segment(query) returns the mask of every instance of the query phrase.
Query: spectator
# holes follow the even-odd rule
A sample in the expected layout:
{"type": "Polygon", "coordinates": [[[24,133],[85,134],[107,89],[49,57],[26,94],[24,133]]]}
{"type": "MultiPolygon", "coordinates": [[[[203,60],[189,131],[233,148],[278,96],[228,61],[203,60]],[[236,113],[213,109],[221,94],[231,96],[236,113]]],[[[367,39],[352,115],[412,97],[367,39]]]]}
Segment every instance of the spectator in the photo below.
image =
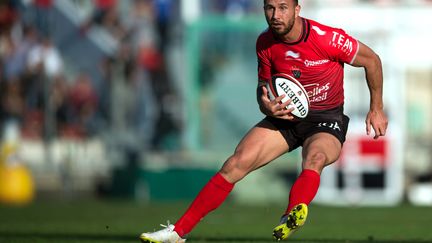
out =
{"type": "Polygon", "coordinates": [[[35,109],[44,109],[44,94],[49,92],[48,81],[52,80],[62,74],[63,70],[63,61],[61,55],[57,49],[48,38],[44,38],[41,43],[39,43],[32,48],[29,53],[27,62],[28,68],[28,75],[24,81],[26,84],[26,102],[30,110],[35,109]]]}
{"type": "Polygon", "coordinates": [[[9,49],[8,47],[9,54],[5,58],[4,65],[5,71],[5,75],[7,78],[14,77],[21,77],[25,75],[27,70],[27,63],[28,55],[30,51],[37,43],[37,35],[35,29],[31,26],[23,26],[23,35],[22,40],[13,40],[12,38],[8,38],[9,40],[9,49]]]}
{"type": "Polygon", "coordinates": [[[116,38],[120,40],[124,37],[125,31],[122,23],[118,13],[117,4],[118,6],[117,0],[94,0],[94,10],[92,14],[88,20],[84,22],[81,27],[81,31],[85,33],[92,25],[96,25],[100,26],[104,28],[116,38]]]}
{"type": "Polygon", "coordinates": [[[59,51],[53,44],[49,38],[44,37],[40,45],[38,45],[31,49],[29,54],[28,63],[29,69],[35,71],[41,71],[49,78],[53,78],[62,74],[63,68],[63,61],[59,51]]]}
{"type": "Polygon", "coordinates": [[[10,2],[12,1],[0,1],[0,35],[5,34],[9,34],[13,25],[17,19],[18,15],[14,8],[12,3],[10,2]]]}
{"type": "Polygon", "coordinates": [[[90,77],[85,73],[80,73],[71,88],[69,93],[69,97],[71,104],[71,109],[72,115],[75,119],[74,122],[84,137],[85,135],[92,136],[96,134],[98,125],[97,123],[98,121],[96,114],[97,109],[98,105],[98,99],[97,94],[92,85],[90,77]]]}
{"type": "Polygon", "coordinates": [[[17,78],[12,78],[4,84],[4,88],[2,88],[1,102],[1,106],[2,114],[3,115],[2,120],[15,120],[19,122],[22,122],[25,107],[23,98],[22,97],[22,91],[20,83],[17,78]]]}
{"type": "Polygon", "coordinates": [[[69,93],[69,87],[66,80],[64,76],[60,76],[55,78],[52,87],[50,94],[51,94],[50,99],[53,105],[53,109],[55,116],[58,134],[58,135],[63,136],[68,136],[68,131],[72,122],[71,105],[68,99],[69,93]]]}
{"type": "Polygon", "coordinates": [[[172,20],[175,15],[174,11],[176,8],[175,1],[169,0],[154,0],[154,7],[156,14],[155,23],[158,34],[160,40],[158,46],[159,50],[163,53],[165,53],[165,49],[169,44],[170,37],[169,36],[169,32],[171,31],[170,27],[173,25],[172,20]]]}
{"type": "Polygon", "coordinates": [[[38,28],[44,36],[50,36],[50,32],[53,28],[52,23],[53,25],[52,18],[52,13],[53,1],[51,0],[34,0],[33,3],[35,10],[34,22],[38,28]]]}

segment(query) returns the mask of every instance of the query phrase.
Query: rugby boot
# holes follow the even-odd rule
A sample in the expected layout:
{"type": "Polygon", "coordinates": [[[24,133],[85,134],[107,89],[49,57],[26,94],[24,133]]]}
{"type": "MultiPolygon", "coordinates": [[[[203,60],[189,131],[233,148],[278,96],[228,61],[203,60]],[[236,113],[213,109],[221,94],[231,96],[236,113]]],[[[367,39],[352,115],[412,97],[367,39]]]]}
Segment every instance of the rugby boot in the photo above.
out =
{"type": "Polygon", "coordinates": [[[301,203],[292,208],[289,214],[283,216],[280,221],[279,225],[274,228],[273,233],[273,238],[278,241],[287,239],[287,238],[299,228],[304,225],[305,222],[308,214],[308,206],[305,204],[301,203]]]}
{"type": "Polygon", "coordinates": [[[141,233],[140,239],[142,243],[185,243],[187,239],[182,239],[177,233],[174,229],[174,225],[168,223],[166,226],[161,224],[161,226],[165,228],[158,231],[145,233],[141,233]]]}

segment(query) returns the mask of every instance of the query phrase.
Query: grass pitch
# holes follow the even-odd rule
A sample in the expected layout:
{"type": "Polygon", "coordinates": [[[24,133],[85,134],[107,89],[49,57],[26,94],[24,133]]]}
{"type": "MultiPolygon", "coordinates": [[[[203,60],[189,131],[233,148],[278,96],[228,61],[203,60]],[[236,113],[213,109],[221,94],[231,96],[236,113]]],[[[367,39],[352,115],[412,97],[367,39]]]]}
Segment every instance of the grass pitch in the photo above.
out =
{"type": "MultiPolygon", "coordinates": [[[[54,201],[50,202],[39,202],[23,207],[16,207],[0,206],[0,242],[139,242],[138,237],[142,231],[152,231],[160,228],[159,223],[165,223],[168,218],[174,222],[187,207],[188,203],[172,203],[150,204],[122,201],[54,201]]],[[[392,242],[415,243],[432,242],[432,208],[426,207],[414,207],[406,205],[388,208],[336,207],[326,207],[311,205],[308,220],[304,227],[293,235],[288,242],[306,243],[335,243],[392,242]]],[[[236,205],[228,202],[206,217],[188,237],[188,242],[194,243],[203,242],[257,243],[274,242],[271,237],[272,230],[277,222],[284,205],[272,205],[257,207],[236,205]]]]}

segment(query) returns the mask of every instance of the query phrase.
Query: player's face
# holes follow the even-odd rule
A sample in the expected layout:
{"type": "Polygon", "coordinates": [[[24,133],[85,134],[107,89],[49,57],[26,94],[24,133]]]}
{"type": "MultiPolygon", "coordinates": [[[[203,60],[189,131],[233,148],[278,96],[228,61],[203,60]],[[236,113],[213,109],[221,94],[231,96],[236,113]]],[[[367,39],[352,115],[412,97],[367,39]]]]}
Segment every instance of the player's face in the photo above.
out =
{"type": "Polygon", "coordinates": [[[298,15],[300,10],[300,5],[296,4],[294,0],[264,0],[264,11],[267,22],[272,31],[278,35],[284,36],[290,32],[294,24],[295,19],[298,15]]]}

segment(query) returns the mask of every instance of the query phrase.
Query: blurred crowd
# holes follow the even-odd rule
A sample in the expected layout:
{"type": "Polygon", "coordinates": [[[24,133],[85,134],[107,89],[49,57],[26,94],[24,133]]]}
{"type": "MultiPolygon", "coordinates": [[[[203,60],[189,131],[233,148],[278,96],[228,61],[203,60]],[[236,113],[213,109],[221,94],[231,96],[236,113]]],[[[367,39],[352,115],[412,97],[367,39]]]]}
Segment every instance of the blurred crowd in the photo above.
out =
{"type": "Polygon", "coordinates": [[[156,149],[169,143],[176,145],[181,123],[180,117],[174,117],[172,106],[176,104],[179,98],[167,71],[166,56],[166,48],[169,44],[169,24],[176,14],[178,1],[162,0],[138,0],[128,1],[128,14],[121,13],[119,5],[123,2],[115,0],[95,0],[91,2],[92,8],[91,14],[78,25],[73,35],[85,37],[92,28],[102,28],[115,38],[119,43],[115,53],[103,57],[98,65],[101,80],[97,80],[84,70],[73,73],[67,72],[69,65],[56,44],[52,39],[51,17],[55,2],[51,0],[32,0],[27,7],[20,1],[9,0],[0,2],[0,120],[3,124],[12,121],[20,124],[22,137],[29,139],[39,139],[57,137],[82,138],[105,135],[108,131],[115,135],[135,137],[134,142],[143,142],[156,149]],[[30,9],[31,13],[24,16],[25,9],[30,9]]]}
{"type": "MultiPolygon", "coordinates": [[[[42,136],[42,127],[44,122],[43,108],[45,103],[44,90],[44,79],[49,77],[60,87],[65,78],[62,75],[63,64],[61,56],[56,48],[52,44],[48,37],[40,35],[34,25],[21,23],[20,6],[17,1],[2,1],[0,4],[0,61],[1,65],[0,86],[0,102],[0,112],[2,124],[12,121],[17,122],[22,126],[22,131],[24,136],[33,138],[42,136]]],[[[59,99],[59,111],[61,105],[59,99]]],[[[62,95],[57,94],[58,98],[62,95]]]]}

